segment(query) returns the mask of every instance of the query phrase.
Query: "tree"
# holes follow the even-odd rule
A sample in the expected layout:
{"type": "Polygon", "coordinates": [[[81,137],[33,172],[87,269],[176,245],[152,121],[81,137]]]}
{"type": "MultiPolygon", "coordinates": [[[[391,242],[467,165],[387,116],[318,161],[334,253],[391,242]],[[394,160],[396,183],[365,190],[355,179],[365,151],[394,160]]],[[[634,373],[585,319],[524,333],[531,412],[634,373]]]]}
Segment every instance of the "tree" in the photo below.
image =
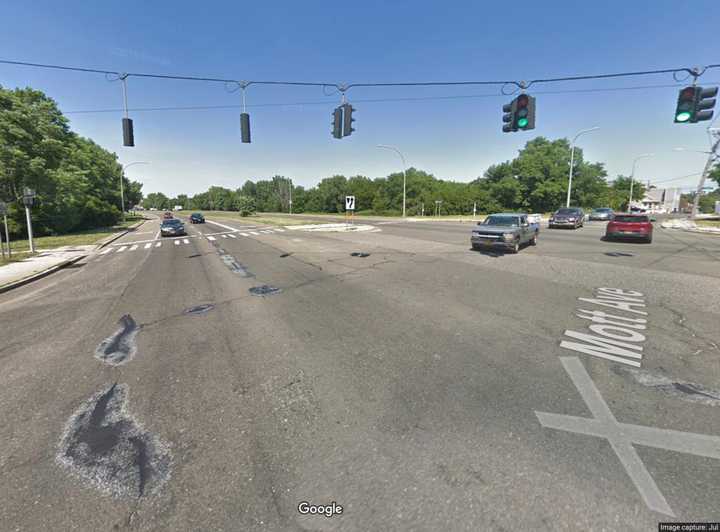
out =
{"type": "MultiPolygon", "coordinates": [[[[609,191],[610,207],[619,211],[624,211],[628,210],[628,206],[631,182],[631,178],[619,174],[612,184],[609,191]]],[[[632,185],[633,191],[633,196],[634,200],[640,199],[645,196],[646,188],[640,181],[634,181],[632,185]]]]}
{"type": "Polygon", "coordinates": [[[154,208],[159,210],[163,210],[171,208],[170,203],[171,203],[169,198],[163,194],[158,192],[154,192],[147,194],[143,201],[143,206],[148,209],[154,208]]]}

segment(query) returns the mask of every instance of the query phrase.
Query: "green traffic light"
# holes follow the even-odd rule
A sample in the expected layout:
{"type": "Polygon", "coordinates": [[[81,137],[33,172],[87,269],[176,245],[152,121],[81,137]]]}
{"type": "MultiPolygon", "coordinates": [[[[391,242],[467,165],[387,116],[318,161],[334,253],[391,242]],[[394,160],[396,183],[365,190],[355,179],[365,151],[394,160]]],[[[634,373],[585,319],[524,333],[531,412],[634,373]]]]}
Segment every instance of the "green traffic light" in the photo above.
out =
{"type": "Polygon", "coordinates": [[[677,122],[684,122],[688,121],[691,117],[691,113],[686,111],[682,111],[677,114],[675,118],[677,122]]]}
{"type": "Polygon", "coordinates": [[[527,126],[528,124],[528,119],[526,118],[520,118],[517,123],[518,127],[523,128],[527,126]]]}

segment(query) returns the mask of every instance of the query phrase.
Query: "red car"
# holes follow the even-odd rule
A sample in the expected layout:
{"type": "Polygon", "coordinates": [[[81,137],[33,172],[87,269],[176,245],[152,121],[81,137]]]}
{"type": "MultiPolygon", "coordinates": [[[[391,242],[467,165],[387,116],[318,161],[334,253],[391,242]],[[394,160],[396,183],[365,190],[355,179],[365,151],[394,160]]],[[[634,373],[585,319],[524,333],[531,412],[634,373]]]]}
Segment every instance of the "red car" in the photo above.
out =
{"type": "Polygon", "coordinates": [[[644,214],[638,214],[616,213],[613,217],[607,224],[605,238],[608,240],[619,238],[640,239],[648,243],[652,242],[653,226],[648,216],[644,214]]]}

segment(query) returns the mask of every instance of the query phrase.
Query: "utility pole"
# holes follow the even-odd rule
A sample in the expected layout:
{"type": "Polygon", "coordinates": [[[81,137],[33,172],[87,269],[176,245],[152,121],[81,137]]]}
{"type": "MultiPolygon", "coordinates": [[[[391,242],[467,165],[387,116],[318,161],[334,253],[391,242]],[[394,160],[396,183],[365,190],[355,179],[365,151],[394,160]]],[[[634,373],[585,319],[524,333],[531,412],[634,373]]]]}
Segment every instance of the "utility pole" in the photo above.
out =
{"type": "Polygon", "coordinates": [[[704,187],[704,183],[714,164],[718,155],[717,151],[720,146],[720,129],[712,129],[708,128],[708,133],[710,136],[712,146],[710,152],[708,152],[708,159],[700,178],[693,202],[693,206],[691,215],[691,219],[695,219],[697,215],[698,211],[700,196],[704,187]],[[715,138],[713,143],[713,137],[715,138]]]}

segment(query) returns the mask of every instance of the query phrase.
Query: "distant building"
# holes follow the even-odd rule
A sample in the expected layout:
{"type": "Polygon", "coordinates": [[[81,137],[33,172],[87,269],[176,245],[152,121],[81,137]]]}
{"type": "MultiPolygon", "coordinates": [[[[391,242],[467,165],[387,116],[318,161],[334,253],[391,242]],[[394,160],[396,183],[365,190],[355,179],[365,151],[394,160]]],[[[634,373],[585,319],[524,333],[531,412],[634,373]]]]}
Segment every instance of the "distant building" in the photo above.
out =
{"type": "Polygon", "coordinates": [[[632,208],[654,213],[667,213],[678,212],[680,209],[680,201],[681,193],[679,188],[668,188],[662,189],[653,187],[649,187],[641,200],[633,202],[632,208]]]}

